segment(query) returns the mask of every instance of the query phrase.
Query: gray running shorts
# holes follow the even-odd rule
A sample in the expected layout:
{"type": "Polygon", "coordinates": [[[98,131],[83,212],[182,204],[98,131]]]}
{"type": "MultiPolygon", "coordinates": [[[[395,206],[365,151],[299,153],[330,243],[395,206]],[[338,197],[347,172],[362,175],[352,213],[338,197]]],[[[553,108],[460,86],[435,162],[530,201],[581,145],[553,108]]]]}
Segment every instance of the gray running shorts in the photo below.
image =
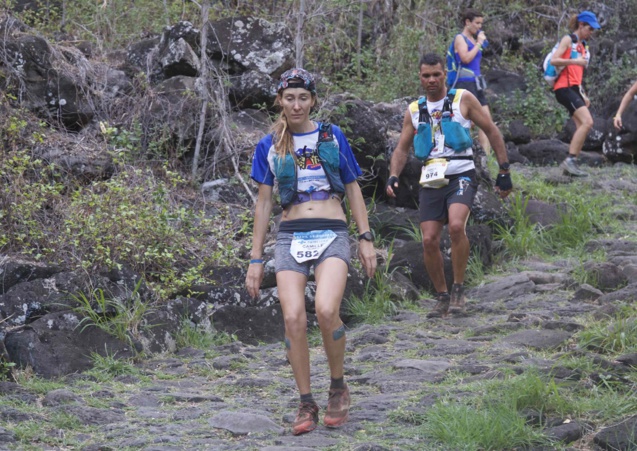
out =
{"type": "Polygon", "coordinates": [[[324,252],[317,259],[307,261],[299,264],[290,253],[290,248],[292,241],[293,233],[289,232],[278,232],[275,247],[275,272],[290,270],[301,273],[308,277],[312,266],[316,267],[329,257],[336,257],[346,262],[349,268],[351,257],[349,235],[348,231],[343,230],[341,231],[336,231],[337,236],[324,252]]]}

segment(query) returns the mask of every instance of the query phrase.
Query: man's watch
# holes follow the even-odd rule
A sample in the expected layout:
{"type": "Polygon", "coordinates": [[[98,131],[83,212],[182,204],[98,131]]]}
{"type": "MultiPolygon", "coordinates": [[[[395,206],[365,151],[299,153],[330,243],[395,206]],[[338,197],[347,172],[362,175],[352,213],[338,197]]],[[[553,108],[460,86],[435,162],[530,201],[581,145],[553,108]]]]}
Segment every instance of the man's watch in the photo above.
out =
{"type": "Polygon", "coordinates": [[[373,236],[371,232],[369,231],[363,233],[358,236],[358,240],[364,240],[368,241],[373,242],[373,236]]]}
{"type": "Polygon", "coordinates": [[[499,166],[500,170],[507,171],[510,169],[510,164],[509,162],[505,162],[501,164],[499,164],[499,166]]]}

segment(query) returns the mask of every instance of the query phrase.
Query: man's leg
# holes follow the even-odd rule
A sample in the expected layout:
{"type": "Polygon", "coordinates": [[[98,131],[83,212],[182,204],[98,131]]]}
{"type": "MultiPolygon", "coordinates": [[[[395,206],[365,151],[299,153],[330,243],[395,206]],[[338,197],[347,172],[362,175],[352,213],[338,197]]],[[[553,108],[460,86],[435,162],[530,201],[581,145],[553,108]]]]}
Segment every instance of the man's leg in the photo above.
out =
{"type": "Polygon", "coordinates": [[[436,303],[432,310],[427,314],[427,318],[439,318],[447,315],[450,303],[450,297],[449,295],[444,272],[444,262],[440,248],[440,241],[443,225],[443,221],[424,221],[420,223],[423,240],[423,254],[425,266],[428,274],[434,286],[436,293],[436,303]]]}
{"type": "Polygon", "coordinates": [[[443,221],[425,221],[420,223],[423,242],[423,253],[425,266],[428,274],[433,284],[435,289],[438,293],[447,292],[447,286],[444,271],[444,264],[442,255],[440,248],[441,233],[443,228],[443,221]]]}
{"type": "Polygon", "coordinates": [[[451,291],[449,313],[456,314],[465,313],[464,280],[470,252],[470,244],[466,232],[466,224],[470,213],[470,209],[467,205],[459,203],[454,203],[449,206],[449,223],[448,227],[451,241],[451,254],[454,282],[451,291]]]}
{"type": "Polygon", "coordinates": [[[470,212],[469,206],[459,203],[454,203],[449,206],[448,230],[450,235],[451,243],[451,255],[454,283],[459,284],[463,283],[468,262],[469,254],[469,241],[466,234],[466,225],[470,212]]]}

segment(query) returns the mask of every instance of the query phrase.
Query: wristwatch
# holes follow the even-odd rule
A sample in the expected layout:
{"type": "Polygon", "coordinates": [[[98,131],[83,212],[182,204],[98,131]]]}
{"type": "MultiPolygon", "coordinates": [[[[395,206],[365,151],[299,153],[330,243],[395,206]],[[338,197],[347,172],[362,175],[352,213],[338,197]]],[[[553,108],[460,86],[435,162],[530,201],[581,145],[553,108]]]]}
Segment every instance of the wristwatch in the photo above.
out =
{"type": "Polygon", "coordinates": [[[364,240],[368,241],[373,242],[373,236],[371,232],[369,231],[363,233],[358,236],[358,240],[364,240]]]}
{"type": "Polygon", "coordinates": [[[505,162],[501,164],[499,164],[499,166],[500,170],[507,171],[510,169],[510,164],[509,162],[505,162]]]}

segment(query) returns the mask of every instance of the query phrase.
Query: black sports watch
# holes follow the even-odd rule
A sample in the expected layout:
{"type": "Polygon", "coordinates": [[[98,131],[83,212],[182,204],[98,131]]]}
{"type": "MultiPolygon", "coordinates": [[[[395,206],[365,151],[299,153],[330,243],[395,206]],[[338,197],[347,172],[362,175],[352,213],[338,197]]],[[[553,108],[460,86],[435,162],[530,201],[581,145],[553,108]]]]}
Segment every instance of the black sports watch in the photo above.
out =
{"type": "Polygon", "coordinates": [[[358,236],[358,240],[364,240],[368,241],[373,242],[373,236],[371,232],[369,231],[363,233],[358,236]]]}
{"type": "Polygon", "coordinates": [[[510,164],[509,162],[505,162],[501,164],[499,164],[499,166],[500,170],[507,171],[510,169],[510,164]]]}

